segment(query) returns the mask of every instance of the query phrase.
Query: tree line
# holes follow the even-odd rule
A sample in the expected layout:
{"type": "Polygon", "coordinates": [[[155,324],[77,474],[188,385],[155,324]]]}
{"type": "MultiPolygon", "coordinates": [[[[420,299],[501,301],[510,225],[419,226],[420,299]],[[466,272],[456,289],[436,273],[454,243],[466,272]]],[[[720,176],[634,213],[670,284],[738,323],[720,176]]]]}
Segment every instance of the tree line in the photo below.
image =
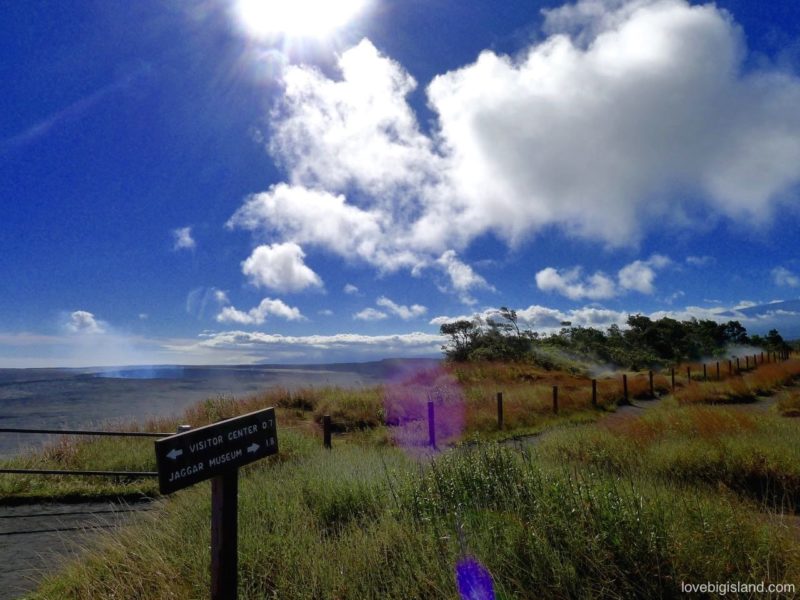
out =
{"type": "Polygon", "coordinates": [[[440,333],[449,338],[442,349],[447,359],[455,362],[476,361],[531,361],[547,368],[563,367],[565,363],[596,362],[636,370],[724,355],[731,346],[746,345],[769,351],[785,350],[790,347],[777,330],[770,330],[766,336],[750,335],[740,322],[733,320],[723,323],[710,320],[693,319],[682,321],[666,317],[655,320],[641,314],[629,315],[625,329],[613,324],[605,330],[588,327],[576,327],[564,321],[560,330],[549,335],[543,335],[530,329],[521,329],[516,311],[502,306],[493,316],[485,319],[459,320],[441,325],[440,333]]]}

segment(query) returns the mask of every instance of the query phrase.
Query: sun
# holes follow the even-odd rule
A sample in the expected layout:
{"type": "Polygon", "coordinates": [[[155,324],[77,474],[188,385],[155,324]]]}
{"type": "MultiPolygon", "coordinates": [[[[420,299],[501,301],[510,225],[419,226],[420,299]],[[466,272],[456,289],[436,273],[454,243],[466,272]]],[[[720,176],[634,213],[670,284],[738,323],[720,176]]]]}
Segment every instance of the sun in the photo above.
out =
{"type": "Polygon", "coordinates": [[[259,39],[281,36],[296,38],[311,38],[320,39],[328,37],[349,23],[365,9],[370,0],[237,0],[234,6],[236,16],[246,33],[251,37],[259,39]]]}

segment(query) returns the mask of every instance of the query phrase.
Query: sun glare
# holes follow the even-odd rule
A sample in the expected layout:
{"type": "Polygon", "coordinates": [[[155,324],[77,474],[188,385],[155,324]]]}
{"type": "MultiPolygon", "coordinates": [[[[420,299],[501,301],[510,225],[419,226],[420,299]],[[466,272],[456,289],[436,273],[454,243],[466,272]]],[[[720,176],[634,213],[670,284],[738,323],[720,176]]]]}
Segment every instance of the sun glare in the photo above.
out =
{"type": "Polygon", "coordinates": [[[323,38],[332,34],[349,23],[363,11],[369,0],[236,0],[235,9],[238,18],[248,35],[255,38],[267,38],[275,36],[282,36],[304,38],[323,38]]]}

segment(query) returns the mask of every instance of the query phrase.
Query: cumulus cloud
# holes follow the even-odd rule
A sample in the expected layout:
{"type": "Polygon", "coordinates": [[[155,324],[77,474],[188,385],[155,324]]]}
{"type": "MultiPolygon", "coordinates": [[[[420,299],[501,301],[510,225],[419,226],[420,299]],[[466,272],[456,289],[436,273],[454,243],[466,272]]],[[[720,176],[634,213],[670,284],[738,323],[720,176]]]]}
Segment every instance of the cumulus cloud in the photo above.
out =
{"type": "Polygon", "coordinates": [[[357,320],[370,321],[376,321],[383,320],[388,318],[387,314],[374,308],[370,307],[358,312],[353,315],[353,318],[357,320]]]}
{"type": "Polygon", "coordinates": [[[618,274],[618,278],[620,287],[626,290],[632,290],[640,292],[644,294],[651,294],[655,291],[654,284],[657,269],[661,269],[669,265],[671,261],[667,257],[660,255],[654,255],[646,261],[638,260],[622,268],[618,274]]]}
{"type": "Polygon", "coordinates": [[[612,278],[601,272],[585,277],[580,266],[569,269],[560,270],[550,267],[543,269],[536,274],[537,287],[543,291],[558,293],[572,300],[590,299],[595,300],[612,298],[627,291],[637,291],[644,294],[651,294],[655,291],[654,282],[657,271],[671,264],[671,260],[665,256],[656,254],[645,260],[637,260],[621,268],[618,273],[616,283],[612,278]]]}
{"type": "Polygon", "coordinates": [[[66,324],[66,328],[69,332],[77,334],[98,334],[105,333],[106,327],[104,323],[96,319],[94,314],[87,311],[80,310],[72,312],[69,316],[69,320],[66,324]]]}
{"type": "Polygon", "coordinates": [[[458,259],[456,253],[452,250],[447,250],[436,260],[436,264],[449,276],[452,287],[459,295],[462,301],[466,304],[474,304],[475,300],[468,292],[473,289],[483,289],[494,290],[493,286],[487,283],[485,279],[474,271],[471,266],[458,259]]]}
{"type": "Polygon", "coordinates": [[[359,289],[357,286],[348,283],[344,286],[343,290],[345,294],[351,295],[355,295],[359,293],[359,289]]]}
{"type": "MultiPolygon", "coordinates": [[[[290,65],[283,72],[284,97],[271,113],[270,153],[286,172],[288,181],[249,198],[229,224],[269,233],[299,244],[321,246],[349,260],[361,260],[381,270],[442,268],[441,257],[464,250],[474,239],[490,233],[512,245],[550,227],[611,246],[635,245],[654,224],[690,227],[699,207],[712,217],[765,224],[786,194],[800,179],[800,79],[767,65],[742,67],[748,55],[743,36],[730,14],[712,4],[694,6],[685,0],[587,0],[546,12],[545,36],[512,58],[485,50],[474,63],[435,77],[425,89],[433,117],[431,134],[422,131],[407,98],[417,84],[408,72],[365,40],[340,55],[337,76],[331,78],[312,66],[290,65]],[[685,202],[676,191],[692,190],[685,202]]],[[[631,289],[650,290],[645,269],[630,277],[631,289]]],[[[582,282],[598,298],[609,293],[606,281],[582,282]]]]}
{"type": "Polygon", "coordinates": [[[268,315],[276,316],[291,321],[299,321],[305,319],[298,308],[289,306],[279,299],[264,298],[258,306],[246,312],[239,310],[232,306],[227,306],[222,309],[220,313],[216,316],[216,320],[221,323],[235,323],[247,325],[262,325],[266,320],[268,315]]]}
{"type": "Polygon", "coordinates": [[[800,277],[791,271],[783,267],[776,267],[771,272],[772,277],[775,284],[782,287],[794,287],[792,288],[800,287],[800,277]]]}
{"type": "Polygon", "coordinates": [[[196,242],[192,235],[192,227],[188,226],[187,227],[177,228],[172,231],[173,239],[173,250],[177,251],[183,249],[192,250],[196,248],[196,242]]]}
{"type": "Polygon", "coordinates": [[[543,291],[559,293],[573,300],[586,299],[586,298],[595,300],[613,298],[617,293],[614,281],[600,271],[584,279],[581,267],[561,271],[548,267],[538,272],[535,277],[538,288],[543,291]]]}
{"type": "Polygon", "coordinates": [[[322,287],[322,282],[318,275],[304,263],[305,254],[298,244],[291,242],[277,244],[262,245],[255,248],[249,258],[242,262],[242,271],[256,287],[266,287],[282,292],[296,292],[304,290],[310,287],[322,287]]]}
{"type": "Polygon", "coordinates": [[[404,320],[408,320],[420,317],[427,312],[427,307],[417,304],[413,304],[412,306],[400,305],[396,303],[384,296],[377,299],[376,304],[381,307],[386,309],[391,313],[399,317],[404,320]]]}

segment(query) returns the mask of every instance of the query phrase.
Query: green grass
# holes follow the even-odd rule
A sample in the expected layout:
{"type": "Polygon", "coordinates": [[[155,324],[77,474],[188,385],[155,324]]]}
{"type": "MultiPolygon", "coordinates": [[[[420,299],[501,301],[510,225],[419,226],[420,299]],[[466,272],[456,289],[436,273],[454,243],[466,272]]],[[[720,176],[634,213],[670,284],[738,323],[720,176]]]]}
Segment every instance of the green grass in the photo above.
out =
{"type": "MultiPolygon", "coordinates": [[[[248,470],[240,489],[240,597],[244,599],[283,598],[343,598],[364,599],[456,598],[454,567],[465,554],[476,557],[491,571],[498,598],[583,598],[678,597],[680,580],[798,581],[798,546],[779,523],[752,517],[749,507],[734,498],[720,497],[702,490],[682,490],[639,478],[621,479],[590,469],[570,470],[491,443],[451,452],[432,462],[413,463],[398,450],[343,446],[332,453],[316,449],[278,464],[268,461],[248,470]]],[[[129,528],[103,534],[96,549],[44,583],[34,598],[194,598],[208,595],[209,492],[206,485],[180,492],[129,528]]]]}
{"type": "Polygon", "coordinates": [[[775,507],[796,510],[800,505],[800,423],[768,414],[759,414],[696,406],[656,409],[637,420],[630,420],[611,429],[587,427],[553,433],[542,442],[541,451],[549,456],[620,475],[645,475],[676,484],[700,484],[717,488],[721,487],[775,507]]]}

